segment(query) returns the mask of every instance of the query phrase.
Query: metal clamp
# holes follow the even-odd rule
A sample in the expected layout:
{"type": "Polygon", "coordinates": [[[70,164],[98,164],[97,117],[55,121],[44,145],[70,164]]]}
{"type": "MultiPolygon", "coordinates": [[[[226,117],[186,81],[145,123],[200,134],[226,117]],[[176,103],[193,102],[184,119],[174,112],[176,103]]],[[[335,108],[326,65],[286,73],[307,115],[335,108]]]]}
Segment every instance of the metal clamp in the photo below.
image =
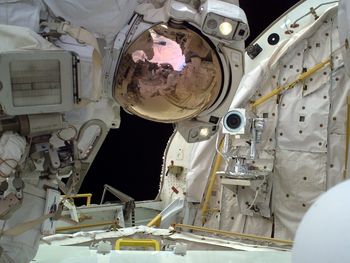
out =
{"type": "Polygon", "coordinates": [[[47,27],[51,30],[50,31],[58,32],[57,33],[62,35],[63,34],[67,34],[67,33],[64,29],[65,26],[70,24],[68,23],[70,22],[63,21],[59,21],[57,22],[44,22],[40,23],[40,27],[47,27]]]}

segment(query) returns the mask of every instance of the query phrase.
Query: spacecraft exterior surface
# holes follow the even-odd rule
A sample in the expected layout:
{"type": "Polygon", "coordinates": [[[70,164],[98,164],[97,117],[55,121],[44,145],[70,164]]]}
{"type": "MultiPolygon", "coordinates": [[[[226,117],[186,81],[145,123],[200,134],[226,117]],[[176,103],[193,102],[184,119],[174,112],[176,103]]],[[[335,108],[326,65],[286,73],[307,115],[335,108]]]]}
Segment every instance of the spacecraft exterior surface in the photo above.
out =
{"type": "Polygon", "coordinates": [[[112,262],[123,259],[156,261],[206,260],[211,263],[215,260],[250,262],[290,262],[290,249],[300,221],[318,197],[332,187],[348,178],[349,110],[348,42],[347,3],[310,0],[300,2],[272,24],[245,50],[244,41],[249,35],[248,21],[238,2],[217,0],[119,1],[106,0],[97,5],[94,1],[71,1],[35,0],[31,1],[0,1],[0,30],[0,220],[1,227],[0,262],[42,262],[112,262]],[[73,206],[71,199],[76,196],[87,172],[109,130],[120,125],[119,106],[131,113],[150,120],[175,124],[175,129],[165,150],[159,194],[155,200],[139,202],[107,184],[100,205],[73,206]],[[113,251],[124,247],[151,247],[160,252],[113,251]],[[102,201],[107,190],[120,200],[117,204],[106,204],[102,201]],[[96,231],[77,232],[84,229],[96,231]]]}

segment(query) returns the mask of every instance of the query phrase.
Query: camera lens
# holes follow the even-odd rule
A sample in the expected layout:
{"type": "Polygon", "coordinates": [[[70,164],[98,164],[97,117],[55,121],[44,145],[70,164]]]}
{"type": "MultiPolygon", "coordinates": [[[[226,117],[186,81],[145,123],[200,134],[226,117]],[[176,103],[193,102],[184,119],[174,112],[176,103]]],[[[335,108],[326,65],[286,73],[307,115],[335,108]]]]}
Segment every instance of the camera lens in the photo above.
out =
{"type": "Polygon", "coordinates": [[[234,113],[227,116],[226,120],[226,124],[228,128],[232,129],[236,129],[239,128],[242,122],[241,116],[236,113],[234,113]]]}

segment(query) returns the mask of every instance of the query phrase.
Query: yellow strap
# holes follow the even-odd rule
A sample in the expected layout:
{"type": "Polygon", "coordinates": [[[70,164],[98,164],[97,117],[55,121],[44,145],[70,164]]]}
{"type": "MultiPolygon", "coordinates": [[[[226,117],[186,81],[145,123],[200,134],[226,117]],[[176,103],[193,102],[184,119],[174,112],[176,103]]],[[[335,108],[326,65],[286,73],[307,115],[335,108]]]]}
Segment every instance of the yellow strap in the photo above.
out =
{"type": "Polygon", "coordinates": [[[4,231],[1,231],[1,234],[5,236],[17,236],[24,233],[25,232],[44,222],[46,219],[50,218],[55,217],[56,213],[52,213],[44,215],[43,215],[38,218],[34,220],[29,221],[19,224],[12,228],[10,228],[4,231]]]}
{"type": "Polygon", "coordinates": [[[153,239],[118,239],[116,242],[115,246],[115,250],[121,250],[119,249],[123,246],[136,247],[151,247],[155,249],[153,250],[160,251],[160,245],[158,241],[153,239]]]}
{"type": "Polygon", "coordinates": [[[92,56],[92,60],[93,68],[92,67],[93,75],[93,92],[91,100],[99,100],[101,96],[102,92],[102,57],[96,37],[88,31],[80,27],[73,26],[67,22],[63,22],[62,29],[63,32],[69,35],[81,43],[84,43],[93,47],[94,48],[92,56]]]}
{"type": "Polygon", "coordinates": [[[62,29],[62,31],[71,36],[79,42],[82,43],[87,44],[91,46],[96,50],[100,57],[101,57],[101,52],[100,52],[96,37],[91,33],[85,29],[81,27],[74,26],[66,22],[63,22],[62,29]]]}
{"type": "Polygon", "coordinates": [[[62,201],[60,202],[56,211],[52,213],[45,214],[33,220],[28,221],[21,223],[20,223],[13,227],[5,230],[0,230],[0,237],[1,235],[8,236],[17,236],[22,234],[32,229],[38,225],[43,223],[46,219],[52,218],[55,220],[59,219],[63,210],[62,201]]]}
{"type": "Polygon", "coordinates": [[[254,108],[265,102],[276,95],[280,94],[281,92],[292,88],[299,82],[301,82],[305,80],[305,79],[324,67],[326,65],[330,63],[332,59],[327,59],[327,60],[320,63],[319,63],[310,69],[300,75],[296,80],[289,84],[275,88],[272,91],[258,99],[250,105],[253,109],[254,108]]]}

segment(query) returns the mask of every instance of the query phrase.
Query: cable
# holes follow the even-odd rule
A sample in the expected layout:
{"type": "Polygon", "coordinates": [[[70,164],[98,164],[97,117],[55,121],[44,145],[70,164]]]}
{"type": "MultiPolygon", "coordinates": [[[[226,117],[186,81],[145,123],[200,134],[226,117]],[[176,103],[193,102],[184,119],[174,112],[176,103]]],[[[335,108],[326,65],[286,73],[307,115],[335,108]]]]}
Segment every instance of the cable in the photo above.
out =
{"type": "Polygon", "coordinates": [[[266,175],[264,173],[264,178],[260,184],[257,188],[254,198],[252,202],[248,208],[247,209],[247,210],[251,210],[251,209],[254,205],[258,196],[261,186],[262,186],[266,179],[266,175]]]}
{"type": "MultiPolygon", "coordinates": [[[[227,156],[223,153],[222,152],[219,148],[219,131],[218,134],[216,138],[215,147],[216,151],[225,161],[226,165],[227,165],[229,161],[227,156]]],[[[227,145],[226,142],[227,139],[229,135],[227,133],[220,141],[224,144],[222,145],[227,145]]],[[[225,147],[226,146],[222,147],[225,148],[225,147]]]]}
{"type": "Polygon", "coordinates": [[[255,203],[260,190],[260,187],[258,190],[257,189],[253,200],[251,204],[247,209],[247,210],[251,210],[251,209],[254,205],[255,203]]]}
{"type": "Polygon", "coordinates": [[[327,5],[333,4],[336,3],[340,2],[338,1],[331,1],[329,2],[323,3],[314,8],[312,7],[311,6],[310,11],[305,14],[294,21],[290,26],[291,28],[295,28],[299,26],[300,25],[296,23],[310,14],[314,15],[315,19],[315,20],[319,18],[318,17],[315,11],[322,6],[327,5]]]}

